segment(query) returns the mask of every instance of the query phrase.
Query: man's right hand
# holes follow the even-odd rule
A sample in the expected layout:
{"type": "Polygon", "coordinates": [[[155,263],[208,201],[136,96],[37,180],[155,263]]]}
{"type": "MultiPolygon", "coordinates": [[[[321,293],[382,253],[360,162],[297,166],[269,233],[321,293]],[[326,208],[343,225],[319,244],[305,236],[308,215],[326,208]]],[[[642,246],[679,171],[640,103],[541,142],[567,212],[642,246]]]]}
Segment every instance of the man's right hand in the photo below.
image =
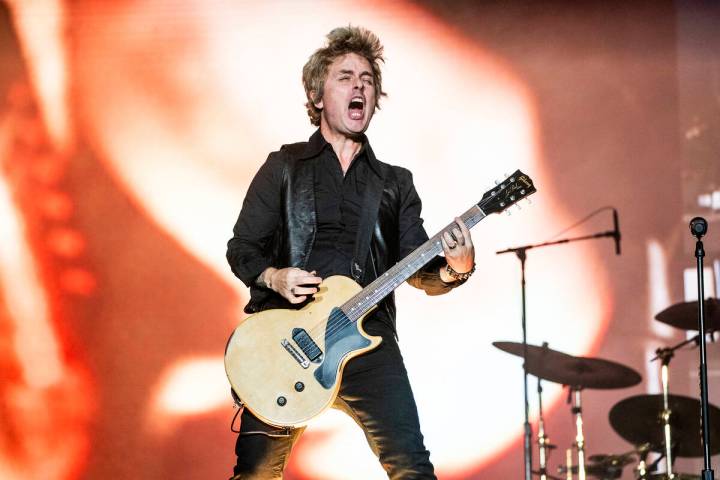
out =
{"type": "Polygon", "coordinates": [[[317,276],[315,271],[310,272],[294,267],[278,269],[269,266],[258,278],[261,285],[271,289],[281,295],[291,303],[296,304],[304,302],[308,297],[313,295],[318,292],[318,287],[312,285],[319,285],[323,279],[317,276]]]}

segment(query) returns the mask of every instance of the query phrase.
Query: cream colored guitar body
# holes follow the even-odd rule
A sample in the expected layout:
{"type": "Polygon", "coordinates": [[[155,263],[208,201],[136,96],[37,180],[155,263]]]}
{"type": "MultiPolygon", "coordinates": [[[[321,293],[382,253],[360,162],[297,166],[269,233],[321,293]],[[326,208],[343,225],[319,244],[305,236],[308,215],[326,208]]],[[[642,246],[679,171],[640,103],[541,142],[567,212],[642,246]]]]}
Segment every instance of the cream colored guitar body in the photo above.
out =
{"type": "Polygon", "coordinates": [[[369,336],[362,328],[363,316],[351,323],[338,307],[362,290],[359,285],[348,277],[334,276],[324,280],[313,301],[300,310],[277,309],[264,311],[247,317],[235,330],[229,339],[225,355],[226,372],[233,389],[249,410],[260,419],[272,425],[294,427],[303,425],[332,405],[339,390],[343,367],[351,359],[380,345],[381,338],[369,336]],[[307,342],[308,337],[314,344],[307,342]]]}

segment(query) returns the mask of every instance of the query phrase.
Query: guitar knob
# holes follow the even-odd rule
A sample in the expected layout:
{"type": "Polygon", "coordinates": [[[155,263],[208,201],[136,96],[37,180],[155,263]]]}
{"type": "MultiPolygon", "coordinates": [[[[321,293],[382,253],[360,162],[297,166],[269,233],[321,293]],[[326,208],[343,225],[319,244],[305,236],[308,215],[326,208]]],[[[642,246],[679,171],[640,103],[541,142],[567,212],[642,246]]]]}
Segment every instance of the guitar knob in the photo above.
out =
{"type": "Polygon", "coordinates": [[[287,402],[287,399],[283,396],[279,396],[276,401],[279,406],[285,406],[287,402]]]}
{"type": "Polygon", "coordinates": [[[297,392],[301,392],[303,391],[305,387],[303,382],[299,382],[299,381],[295,383],[294,387],[297,392]]]}

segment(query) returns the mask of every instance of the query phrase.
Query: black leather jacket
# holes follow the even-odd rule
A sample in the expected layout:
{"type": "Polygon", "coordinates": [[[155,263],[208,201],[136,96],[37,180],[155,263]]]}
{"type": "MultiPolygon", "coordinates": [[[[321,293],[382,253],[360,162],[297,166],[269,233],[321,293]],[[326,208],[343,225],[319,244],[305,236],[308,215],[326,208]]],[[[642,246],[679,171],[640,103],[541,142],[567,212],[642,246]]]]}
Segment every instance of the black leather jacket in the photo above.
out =
{"type": "MultiPolygon", "coordinates": [[[[234,236],[228,243],[227,258],[233,272],[250,288],[251,298],[245,308],[246,314],[278,306],[279,295],[269,289],[260,287],[255,283],[257,276],[270,266],[277,268],[294,267],[305,268],[313,245],[315,233],[314,159],[318,156],[324,142],[318,129],[309,141],[284,146],[278,151],[271,153],[251,184],[234,230],[234,236]]],[[[350,270],[355,281],[364,287],[428,239],[420,217],[421,203],[413,184],[411,173],[406,169],[378,161],[367,143],[368,159],[372,168],[368,169],[372,178],[368,182],[354,255],[350,270]]],[[[424,289],[430,296],[445,293],[457,285],[442,282],[438,273],[439,268],[446,263],[442,257],[437,257],[407,281],[413,286],[424,289]]],[[[394,325],[395,313],[394,298],[392,294],[381,303],[382,308],[394,325]]]]}

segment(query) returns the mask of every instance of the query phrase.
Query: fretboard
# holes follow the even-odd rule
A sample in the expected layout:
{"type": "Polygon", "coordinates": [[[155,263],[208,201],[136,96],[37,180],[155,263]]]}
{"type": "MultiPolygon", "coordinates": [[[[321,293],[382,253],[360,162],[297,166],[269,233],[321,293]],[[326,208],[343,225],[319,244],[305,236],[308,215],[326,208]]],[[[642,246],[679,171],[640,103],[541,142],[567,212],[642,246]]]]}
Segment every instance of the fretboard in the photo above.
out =
{"type": "MultiPolygon", "coordinates": [[[[457,224],[453,221],[443,229],[375,280],[347,302],[340,307],[347,317],[353,322],[357,320],[435,257],[442,252],[441,236],[446,232],[450,232],[457,224]]],[[[476,205],[474,205],[460,217],[468,228],[472,228],[487,215],[476,205]]]]}

